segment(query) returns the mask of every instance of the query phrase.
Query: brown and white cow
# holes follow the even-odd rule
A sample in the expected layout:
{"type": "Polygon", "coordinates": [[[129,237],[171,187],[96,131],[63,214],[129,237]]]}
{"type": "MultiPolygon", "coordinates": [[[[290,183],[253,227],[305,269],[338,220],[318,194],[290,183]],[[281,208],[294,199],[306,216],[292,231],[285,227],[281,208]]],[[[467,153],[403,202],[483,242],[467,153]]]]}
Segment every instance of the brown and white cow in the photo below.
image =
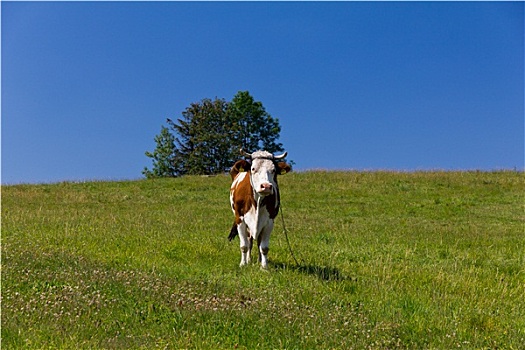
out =
{"type": "Polygon", "coordinates": [[[240,242],[241,258],[240,267],[250,262],[250,257],[254,239],[257,243],[259,250],[259,261],[263,268],[267,268],[267,256],[269,249],[269,242],[275,219],[279,211],[280,199],[277,177],[290,171],[291,167],[287,163],[279,161],[286,157],[287,153],[277,156],[265,151],[258,151],[251,154],[244,152],[241,148],[241,153],[250,160],[238,160],[231,169],[232,183],[230,190],[230,202],[235,217],[235,221],[228,237],[230,241],[239,234],[240,242]]]}

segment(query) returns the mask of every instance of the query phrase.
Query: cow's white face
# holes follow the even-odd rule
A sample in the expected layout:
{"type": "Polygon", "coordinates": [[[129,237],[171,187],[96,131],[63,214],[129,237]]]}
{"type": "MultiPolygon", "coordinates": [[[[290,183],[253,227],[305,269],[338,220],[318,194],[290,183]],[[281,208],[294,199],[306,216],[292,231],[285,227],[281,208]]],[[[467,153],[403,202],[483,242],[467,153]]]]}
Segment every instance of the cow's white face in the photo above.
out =
{"type": "Polygon", "coordinates": [[[260,196],[265,196],[273,194],[275,189],[277,185],[275,182],[276,173],[277,169],[273,161],[269,159],[259,158],[257,157],[266,157],[271,158],[273,154],[263,151],[259,151],[252,155],[253,159],[252,161],[250,174],[251,176],[251,182],[254,189],[260,196]]]}

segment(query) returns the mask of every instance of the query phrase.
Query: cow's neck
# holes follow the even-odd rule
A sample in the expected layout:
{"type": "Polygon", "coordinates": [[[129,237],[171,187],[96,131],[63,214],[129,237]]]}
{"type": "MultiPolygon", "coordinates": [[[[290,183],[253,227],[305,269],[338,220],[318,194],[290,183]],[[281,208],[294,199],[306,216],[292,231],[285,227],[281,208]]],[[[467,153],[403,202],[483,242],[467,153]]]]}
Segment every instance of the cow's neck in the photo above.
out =
{"type": "Polygon", "coordinates": [[[259,218],[263,210],[264,204],[263,206],[264,197],[260,195],[255,191],[254,192],[254,197],[256,204],[256,210],[257,218],[259,218]]]}
{"type": "Polygon", "coordinates": [[[261,222],[265,222],[260,218],[265,215],[269,215],[269,212],[267,206],[266,208],[265,198],[268,196],[262,196],[257,193],[254,190],[254,197],[256,205],[256,214],[255,231],[256,233],[252,237],[257,238],[260,232],[261,228],[260,226],[259,226],[261,222]]]}
{"type": "MultiPolygon", "coordinates": [[[[259,227],[260,217],[264,214],[265,210],[269,214],[268,208],[266,208],[265,198],[269,196],[262,196],[255,190],[255,186],[254,186],[252,177],[250,172],[249,177],[250,175],[250,183],[256,208],[255,208],[257,220],[256,221],[256,230],[257,234],[255,235],[258,235],[259,231],[259,227]]],[[[275,192],[274,194],[271,195],[275,195],[275,192]]]]}

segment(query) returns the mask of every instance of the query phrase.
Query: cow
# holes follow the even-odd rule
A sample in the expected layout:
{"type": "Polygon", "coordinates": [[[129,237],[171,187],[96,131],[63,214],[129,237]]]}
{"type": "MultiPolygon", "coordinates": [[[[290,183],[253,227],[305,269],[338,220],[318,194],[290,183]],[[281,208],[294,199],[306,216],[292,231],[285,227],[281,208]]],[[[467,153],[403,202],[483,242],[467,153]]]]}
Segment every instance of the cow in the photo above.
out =
{"type": "Polygon", "coordinates": [[[270,237],[274,224],[274,220],[278,213],[280,205],[280,199],[277,176],[285,174],[291,170],[291,166],[281,160],[286,157],[287,152],[277,156],[265,151],[257,151],[253,153],[246,153],[241,148],[241,154],[247,158],[235,162],[230,171],[232,182],[230,190],[230,201],[232,210],[235,216],[235,220],[228,238],[230,241],[238,235],[240,240],[241,260],[240,265],[241,267],[249,263],[254,239],[258,243],[259,259],[262,268],[267,269],[267,257],[270,237]]]}

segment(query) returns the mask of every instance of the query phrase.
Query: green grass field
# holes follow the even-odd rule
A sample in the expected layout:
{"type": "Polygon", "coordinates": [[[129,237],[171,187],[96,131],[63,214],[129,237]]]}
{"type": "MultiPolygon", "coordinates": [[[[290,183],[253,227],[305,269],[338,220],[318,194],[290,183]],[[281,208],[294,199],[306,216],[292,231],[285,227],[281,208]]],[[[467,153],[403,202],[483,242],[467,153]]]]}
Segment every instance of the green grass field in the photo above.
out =
{"type": "Polygon", "coordinates": [[[502,172],[315,172],[291,173],[280,178],[283,210],[290,243],[301,265],[297,266],[289,253],[280,215],[271,238],[268,271],[261,270],[256,263],[240,269],[239,239],[229,243],[227,238],[233,219],[229,204],[229,176],[114,182],[97,182],[2,186],[2,232],[1,321],[2,349],[177,349],[182,348],[205,349],[405,349],[525,349],[525,178],[523,172],[502,172]]]}

